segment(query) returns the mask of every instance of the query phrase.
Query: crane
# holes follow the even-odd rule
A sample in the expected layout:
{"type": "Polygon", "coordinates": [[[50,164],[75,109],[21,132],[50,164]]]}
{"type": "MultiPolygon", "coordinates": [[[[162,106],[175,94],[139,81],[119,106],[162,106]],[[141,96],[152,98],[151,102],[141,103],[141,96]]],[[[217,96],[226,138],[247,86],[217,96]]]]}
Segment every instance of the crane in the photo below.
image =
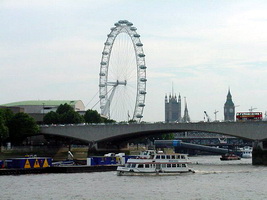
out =
{"type": "Polygon", "coordinates": [[[215,116],[215,121],[217,121],[217,113],[220,111],[215,110],[214,114],[215,116]]]}
{"type": "Polygon", "coordinates": [[[251,112],[256,109],[258,108],[254,108],[251,106],[252,107],[248,110],[251,112]]]}
{"type": "MultiPolygon", "coordinates": [[[[210,122],[211,120],[206,111],[204,111],[204,113],[207,119],[207,122],[210,122]]],[[[204,116],[204,118],[205,118],[205,117],[204,116]]]]}

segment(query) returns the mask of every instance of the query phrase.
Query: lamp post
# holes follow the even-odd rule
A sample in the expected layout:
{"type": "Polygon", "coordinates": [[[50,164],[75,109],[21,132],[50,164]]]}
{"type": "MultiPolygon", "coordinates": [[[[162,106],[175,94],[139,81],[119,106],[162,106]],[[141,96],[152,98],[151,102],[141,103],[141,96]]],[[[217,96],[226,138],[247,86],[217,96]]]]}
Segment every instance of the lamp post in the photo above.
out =
{"type": "Polygon", "coordinates": [[[42,114],[42,122],[44,125],[44,107],[45,103],[42,103],[43,107],[42,114]]]}

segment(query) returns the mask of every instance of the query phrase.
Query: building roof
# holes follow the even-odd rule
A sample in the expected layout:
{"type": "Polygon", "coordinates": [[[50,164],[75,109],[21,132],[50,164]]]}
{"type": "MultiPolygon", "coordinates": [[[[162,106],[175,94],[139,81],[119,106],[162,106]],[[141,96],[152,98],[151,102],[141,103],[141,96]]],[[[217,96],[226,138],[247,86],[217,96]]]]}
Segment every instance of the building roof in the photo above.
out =
{"type": "Polygon", "coordinates": [[[22,101],[10,103],[4,104],[1,106],[25,106],[29,105],[30,106],[34,105],[36,106],[40,105],[51,106],[58,106],[62,104],[66,104],[65,103],[70,105],[74,105],[78,102],[80,102],[80,100],[32,100],[30,101],[22,101]]]}

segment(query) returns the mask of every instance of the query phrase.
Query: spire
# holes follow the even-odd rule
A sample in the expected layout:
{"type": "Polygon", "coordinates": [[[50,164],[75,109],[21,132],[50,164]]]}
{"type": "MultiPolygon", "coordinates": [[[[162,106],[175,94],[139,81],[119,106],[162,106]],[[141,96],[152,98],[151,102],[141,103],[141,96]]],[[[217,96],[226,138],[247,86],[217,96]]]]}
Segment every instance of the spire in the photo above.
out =
{"type": "Polygon", "coordinates": [[[172,83],[172,97],[174,95],[174,91],[173,82],[172,83]]]}
{"type": "Polygon", "coordinates": [[[181,102],[181,97],[179,92],[178,101],[179,102],[181,102]]]}
{"type": "Polygon", "coordinates": [[[227,98],[225,104],[226,105],[230,106],[234,106],[234,104],[232,100],[232,96],[230,91],[230,87],[229,86],[228,91],[227,98]]]}
{"type": "Polygon", "coordinates": [[[184,97],[185,103],[184,117],[183,117],[182,121],[185,122],[190,122],[190,119],[187,106],[186,97],[184,97]]]}
{"type": "Polygon", "coordinates": [[[232,97],[230,90],[230,86],[228,89],[227,99],[231,99],[232,97]]]}

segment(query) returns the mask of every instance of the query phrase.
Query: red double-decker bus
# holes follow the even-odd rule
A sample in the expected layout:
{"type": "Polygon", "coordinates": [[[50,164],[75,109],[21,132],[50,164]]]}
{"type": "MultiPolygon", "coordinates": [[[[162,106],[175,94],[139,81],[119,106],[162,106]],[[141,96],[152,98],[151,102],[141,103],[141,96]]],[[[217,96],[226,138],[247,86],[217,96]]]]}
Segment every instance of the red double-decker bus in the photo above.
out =
{"type": "Polygon", "coordinates": [[[262,121],[262,112],[237,112],[236,115],[236,121],[262,121]]]}

